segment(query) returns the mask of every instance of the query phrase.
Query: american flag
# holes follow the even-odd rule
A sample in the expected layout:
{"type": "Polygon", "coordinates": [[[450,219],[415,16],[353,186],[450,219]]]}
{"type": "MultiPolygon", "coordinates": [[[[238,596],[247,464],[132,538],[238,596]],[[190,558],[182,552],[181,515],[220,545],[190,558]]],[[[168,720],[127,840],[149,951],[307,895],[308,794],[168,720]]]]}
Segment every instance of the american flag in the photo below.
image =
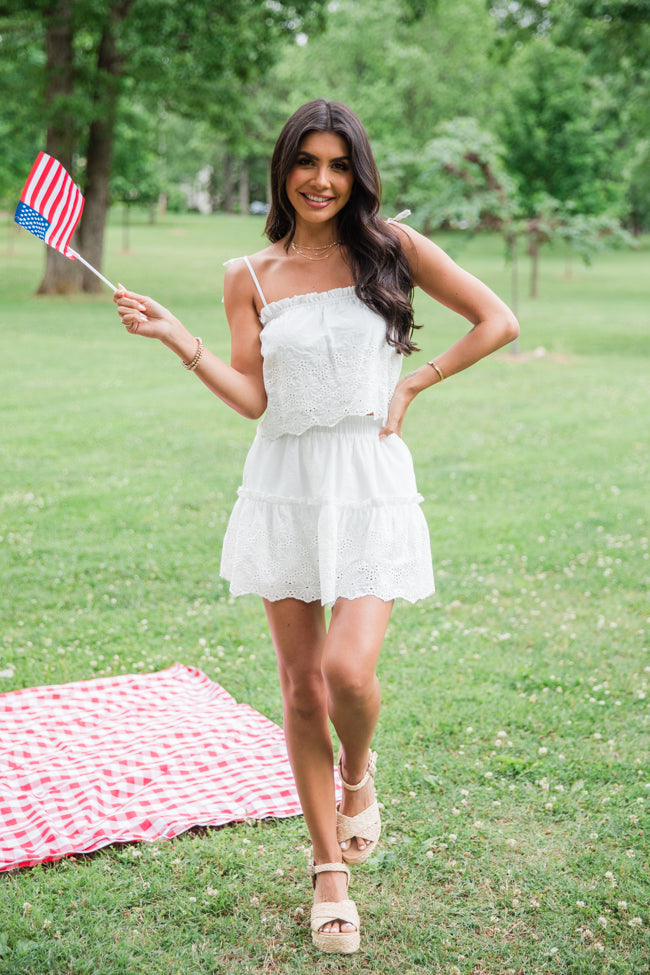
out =
{"type": "Polygon", "coordinates": [[[67,247],[82,214],[84,199],[79,189],[65,169],[57,160],[44,152],[40,152],[24,187],[14,218],[16,222],[66,256],[74,259],[75,254],[67,247]]]}

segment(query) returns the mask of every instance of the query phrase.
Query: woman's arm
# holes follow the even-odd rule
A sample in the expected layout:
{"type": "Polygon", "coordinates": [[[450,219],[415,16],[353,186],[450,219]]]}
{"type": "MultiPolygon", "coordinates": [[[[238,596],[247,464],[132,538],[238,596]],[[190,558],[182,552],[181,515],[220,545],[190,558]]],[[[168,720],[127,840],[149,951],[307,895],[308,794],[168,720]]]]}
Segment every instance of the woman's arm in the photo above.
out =
{"type": "Polygon", "coordinates": [[[390,407],[388,420],[380,436],[401,432],[402,422],[409,405],[418,393],[441,380],[441,375],[446,378],[467,368],[486,356],[514,340],[519,334],[519,323],[506,304],[488,287],[472,275],[458,266],[448,255],[430,240],[408,227],[395,225],[403,237],[403,244],[410,264],[413,283],[432,297],[469,321],[473,328],[449,348],[432,358],[438,369],[427,364],[403,377],[396,387],[390,407]]]}
{"type": "MultiPolygon", "coordinates": [[[[238,263],[227,268],[224,283],[224,302],[231,333],[231,359],[230,366],[207,349],[203,349],[194,371],[204,384],[223,401],[243,416],[250,418],[260,418],[266,407],[266,396],[263,379],[260,339],[260,324],[255,308],[252,281],[244,265],[238,263]]],[[[185,363],[192,362],[199,349],[198,340],[172,313],[151,298],[119,288],[114,297],[122,321],[130,333],[158,339],[175,353],[185,363]]]]}

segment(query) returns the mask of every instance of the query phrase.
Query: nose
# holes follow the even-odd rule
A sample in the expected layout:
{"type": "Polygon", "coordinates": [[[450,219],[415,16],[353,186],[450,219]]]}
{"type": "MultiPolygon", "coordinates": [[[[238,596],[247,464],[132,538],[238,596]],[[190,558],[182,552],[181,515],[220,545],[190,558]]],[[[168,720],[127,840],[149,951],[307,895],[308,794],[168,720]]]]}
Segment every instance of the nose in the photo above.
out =
{"type": "Polygon", "coordinates": [[[329,175],[327,165],[323,165],[318,167],[314,175],[314,185],[320,188],[323,188],[329,185],[329,175]]]}

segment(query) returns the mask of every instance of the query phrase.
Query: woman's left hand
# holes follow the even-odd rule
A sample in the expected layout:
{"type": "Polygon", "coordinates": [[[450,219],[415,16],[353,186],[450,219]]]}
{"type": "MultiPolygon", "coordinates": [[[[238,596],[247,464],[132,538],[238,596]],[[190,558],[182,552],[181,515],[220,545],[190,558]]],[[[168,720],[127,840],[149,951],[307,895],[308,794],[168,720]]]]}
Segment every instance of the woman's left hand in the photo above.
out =
{"type": "Polygon", "coordinates": [[[414,397],[415,392],[412,388],[411,380],[411,376],[407,376],[400,379],[394,391],[390,404],[386,423],[379,434],[380,439],[396,434],[401,437],[402,425],[408,408],[414,397]]]}

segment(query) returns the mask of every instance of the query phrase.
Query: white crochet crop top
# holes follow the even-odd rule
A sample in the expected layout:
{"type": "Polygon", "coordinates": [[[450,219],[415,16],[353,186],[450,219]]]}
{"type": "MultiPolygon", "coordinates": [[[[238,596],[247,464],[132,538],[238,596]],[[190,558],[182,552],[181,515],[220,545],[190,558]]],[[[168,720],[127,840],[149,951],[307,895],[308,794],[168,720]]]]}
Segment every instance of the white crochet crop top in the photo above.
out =
{"type": "Polygon", "coordinates": [[[271,440],[285,434],[299,435],[314,426],[333,426],[345,417],[372,414],[384,424],[387,418],[390,401],[401,371],[402,355],[386,342],[386,322],[357,297],[353,286],[295,296],[267,303],[250,261],[244,257],[263,303],[260,315],[264,381],[267,395],[267,409],[258,429],[271,440]]]}

